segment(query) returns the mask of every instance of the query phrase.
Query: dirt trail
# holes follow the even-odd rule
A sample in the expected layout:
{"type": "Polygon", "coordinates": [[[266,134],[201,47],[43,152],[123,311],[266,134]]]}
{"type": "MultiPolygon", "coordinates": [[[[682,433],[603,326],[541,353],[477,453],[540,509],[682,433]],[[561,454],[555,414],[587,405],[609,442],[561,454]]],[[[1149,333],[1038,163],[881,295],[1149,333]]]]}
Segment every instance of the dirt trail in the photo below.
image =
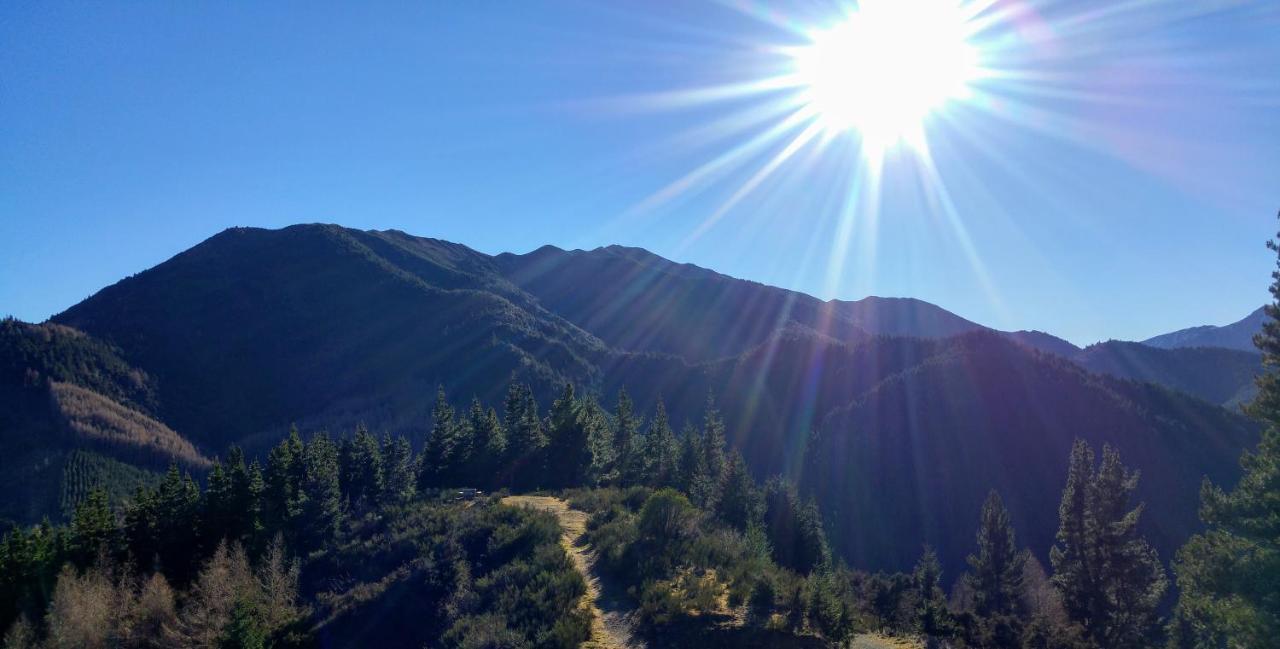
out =
{"type": "Polygon", "coordinates": [[[589,515],[582,511],[571,509],[567,502],[558,498],[543,496],[510,496],[502,499],[502,504],[527,507],[552,512],[557,518],[562,529],[561,543],[588,585],[582,605],[590,609],[592,616],[591,637],[582,645],[583,649],[645,649],[645,643],[633,635],[622,603],[604,596],[599,577],[594,569],[595,556],[583,539],[589,515]]]}
{"type": "Polygon", "coordinates": [[[852,649],[923,649],[924,644],[916,640],[901,638],[896,638],[885,636],[878,634],[858,634],[853,640],[852,645],[852,649]]]}
{"type": "MultiPolygon", "coordinates": [[[[647,649],[646,644],[634,635],[626,617],[627,607],[619,598],[607,596],[594,566],[595,555],[583,538],[589,514],[570,508],[567,502],[559,498],[544,496],[508,496],[501,501],[507,505],[528,507],[554,513],[562,529],[561,543],[587,583],[587,593],[580,604],[592,613],[591,637],[582,645],[582,649],[647,649]]],[[[852,649],[921,649],[923,645],[916,641],[873,634],[859,634],[853,640],[852,649]]]]}

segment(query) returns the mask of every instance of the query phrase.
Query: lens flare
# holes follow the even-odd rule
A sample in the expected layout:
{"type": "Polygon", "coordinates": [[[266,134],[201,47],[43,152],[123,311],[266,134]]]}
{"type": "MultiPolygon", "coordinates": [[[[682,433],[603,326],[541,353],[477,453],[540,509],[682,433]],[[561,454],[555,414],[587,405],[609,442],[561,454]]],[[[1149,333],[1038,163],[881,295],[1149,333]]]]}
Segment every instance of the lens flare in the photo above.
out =
{"type": "Polygon", "coordinates": [[[876,153],[903,142],[917,148],[924,146],[923,122],[930,114],[950,100],[969,97],[969,84],[980,75],[978,49],[970,43],[966,15],[958,4],[947,0],[865,0],[835,27],[809,33],[811,43],[793,50],[794,82],[802,91],[803,99],[828,131],[855,131],[862,137],[864,152],[876,153]]]}

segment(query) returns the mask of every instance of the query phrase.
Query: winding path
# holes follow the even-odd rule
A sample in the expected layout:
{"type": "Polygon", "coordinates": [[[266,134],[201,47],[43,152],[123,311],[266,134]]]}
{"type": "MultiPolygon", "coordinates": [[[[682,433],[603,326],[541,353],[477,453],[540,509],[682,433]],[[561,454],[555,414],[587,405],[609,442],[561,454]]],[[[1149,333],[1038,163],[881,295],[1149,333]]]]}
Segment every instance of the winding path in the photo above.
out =
{"type": "Polygon", "coordinates": [[[546,496],[508,496],[501,501],[505,505],[525,507],[547,511],[556,516],[562,530],[561,543],[587,584],[587,592],[581,605],[589,609],[592,617],[590,638],[582,645],[583,649],[645,649],[645,643],[633,635],[625,614],[625,609],[621,603],[605,597],[598,574],[594,571],[595,555],[583,539],[589,514],[570,508],[567,502],[558,498],[546,496]]]}
{"type": "MultiPolygon", "coordinates": [[[[587,592],[580,605],[590,611],[592,617],[590,638],[580,646],[584,649],[647,649],[646,644],[632,633],[632,628],[626,617],[627,607],[619,598],[610,598],[604,593],[610,589],[603,588],[598,573],[594,570],[595,554],[583,539],[589,514],[573,509],[563,499],[546,496],[508,496],[501,501],[506,505],[531,508],[550,512],[557,517],[562,531],[561,543],[587,584],[587,592]]],[[[877,634],[859,634],[852,639],[852,649],[922,649],[923,645],[918,640],[888,637],[877,634]]]]}

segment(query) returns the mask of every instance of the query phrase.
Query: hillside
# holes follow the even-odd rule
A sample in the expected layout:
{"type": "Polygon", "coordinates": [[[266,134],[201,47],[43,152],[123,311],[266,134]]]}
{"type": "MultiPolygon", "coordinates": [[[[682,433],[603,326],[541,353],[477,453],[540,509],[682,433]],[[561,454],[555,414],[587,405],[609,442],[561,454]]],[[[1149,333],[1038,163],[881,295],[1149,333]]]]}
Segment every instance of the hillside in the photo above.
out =
{"type": "Polygon", "coordinates": [[[1251,352],[1221,347],[1181,347],[1159,348],[1140,343],[1110,341],[1089,346],[1070,358],[1092,372],[1154,383],[1198,397],[1210,402],[1234,408],[1247,401],[1257,392],[1253,380],[1262,370],[1261,360],[1255,349],[1251,352]]]}
{"type": "Polygon", "coordinates": [[[192,468],[207,467],[209,463],[188,440],[154,418],[155,385],[148,375],[125,362],[116,349],[72,328],[54,324],[34,325],[10,319],[0,322],[0,399],[7,407],[0,409],[0,488],[7,496],[0,499],[0,520],[31,520],[46,514],[59,514],[75,504],[90,486],[101,486],[120,496],[151,480],[149,472],[173,462],[192,468]]]}
{"type": "Polygon", "coordinates": [[[525,255],[504,254],[494,258],[500,271],[549,310],[592,333],[619,351],[670,353],[694,363],[735,356],[764,342],[769,336],[792,321],[810,327],[839,340],[854,341],[866,338],[869,331],[855,323],[850,314],[857,309],[834,308],[808,295],[732,278],[689,264],[677,264],[640,249],[615,246],[588,251],[568,251],[546,246],[525,255]]]}
{"type": "Polygon", "coordinates": [[[1066,479],[1065,459],[1075,437],[1116,447],[1128,463],[1143,470],[1137,497],[1148,502],[1145,523],[1155,546],[1166,558],[1198,523],[1195,509],[1185,504],[1197,502],[1200,478],[1207,473],[1217,484],[1234,480],[1237,451],[1256,438],[1251,425],[1219,408],[1149,385],[1091,375],[1063,359],[1028,355],[990,334],[973,334],[953,340],[926,361],[885,381],[846,407],[834,411],[821,423],[821,434],[803,462],[802,485],[818,495],[835,544],[856,565],[884,568],[906,565],[920,550],[900,540],[918,539],[936,546],[945,566],[959,570],[972,539],[955,533],[976,516],[985,495],[992,487],[1003,494],[1023,543],[1041,553],[1051,544],[1057,520],[1056,499],[1066,479]]]}
{"type": "MultiPolygon", "coordinates": [[[[1236,457],[1255,430],[1239,416],[1174,392],[1097,377],[1054,355],[1073,354],[1069,343],[1038,332],[996,333],[921,301],[873,298],[854,302],[832,302],[733,278],[627,247],[568,252],[547,246],[525,255],[488,256],[459,245],[395,232],[362,232],[329,225],[302,225],[278,230],[228,229],[157,267],[118,282],[53,319],[87,333],[146,373],[145,410],[207,455],[238,442],[255,455],[280,438],[293,422],[306,430],[350,431],[361,421],[374,430],[404,433],[419,445],[427,433],[435,388],[443,384],[458,405],[475,397],[498,407],[510,381],[527,383],[545,409],[567,381],[609,403],[625,385],[644,416],[663,398],[675,428],[701,419],[709,394],[715,397],[734,445],[741,448],[757,477],[779,474],[802,480],[840,528],[835,535],[846,556],[873,566],[902,568],[916,556],[916,543],[902,545],[922,519],[938,522],[923,538],[938,539],[945,567],[953,574],[965,549],[959,540],[971,538],[973,496],[992,483],[1005,487],[1013,512],[1053,511],[1068,447],[1075,436],[1116,443],[1133,465],[1166,477],[1147,483],[1152,510],[1170,514],[1168,531],[1158,538],[1163,552],[1190,529],[1197,486],[1205,474],[1228,481],[1238,472],[1236,457]],[[939,493],[958,494],[953,504],[922,495],[913,479],[924,476],[901,454],[904,448],[934,449],[939,493]],[[803,471],[806,441],[813,430],[844,445],[803,471]],[[977,457],[1005,458],[995,464],[942,453],[967,436],[977,457]],[[859,524],[884,512],[906,516],[904,527],[859,524]],[[1164,436],[1185,440],[1157,453],[1136,441],[1164,436]],[[871,461],[879,449],[863,435],[888,443],[883,462],[871,461]],[[877,505],[858,501],[868,484],[876,486],[877,505]],[[889,529],[905,535],[888,541],[889,529]]],[[[1156,362],[1103,365],[1101,370],[1169,383],[1166,371],[1183,382],[1179,389],[1205,391],[1207,356],[1188,372],[1156,362]]],[[[1049,520],[1018,521],[1038,543],[1053,532],[1049,520]]]]}
{"type": "Polygon", "coordinates": [[[517,378],[535,385],[544,397],[565,380],[591,384],[599,357],[608,351],[597,339],[537,307],[532,300],[493,273],[487,257],[461,246],[389,232],[360,232],[332,226],[297,226],[280,230],[230,229],[154,268],[120,282],[55,317],[56,322],[76,326],[118,346],[155,376],[164,420],[184,432],[198,445],[215,448],[262,433],[281,433],[292,422],[351,426],[362,420],[372,426],[425,429],[424,407],[438,384],[446,383],[459,394],[496,398],[508,379],[517,378]]]}
{"type": "MultiPolygon", "coordinates": [[[[943,338],[987,328],[927,302],[911,298],[869,297],[854,301],[822,301],[805,294],[726,276],[691,264],[678,264],[642,249],[619,246],[567,251],[548,245],[524,255],[501,254],[494,260],[505,277],[534,296],[542,305],[621,351],[671,353],[693,362],[733,357],[764,343],[777,331],[794,324],[846,343],[856,343],[872,336],[943,338]]],[[[1021,331],[1004,334],[1030,347],[1056,353],[1075,352],[1075,346],[1043,332],[1021,331]]]]}
{"type": "Polygon", "coordinates": [[[1165,349],[1195,347],[1218,347],[1253,353],[1258,353],[1253,344],[1253,336],[1259,333],[1266,316],[1261,306],[1240,321],[1221,326],[1206,325],[1188,328],[1156,336],[1141,342],[1146,345],[1165,349]]]}

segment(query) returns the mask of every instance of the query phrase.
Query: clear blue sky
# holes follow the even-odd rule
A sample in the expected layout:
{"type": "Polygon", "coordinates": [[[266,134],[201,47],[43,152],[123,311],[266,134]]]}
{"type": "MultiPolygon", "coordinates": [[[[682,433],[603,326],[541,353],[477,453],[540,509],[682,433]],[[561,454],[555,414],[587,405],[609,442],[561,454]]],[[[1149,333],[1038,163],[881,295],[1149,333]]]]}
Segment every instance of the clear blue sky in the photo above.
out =
{"type": "Polygon", "coordinates": [[[856,299],[869,294],[919,297],[992,327],[1046,329],[1080,344],[1106,338],[1141,338],[1184,326],[1235,321],[1263,302],[1272,258],[1266,250],[1280,196],[1280,2],[997,2],[983,15],[995,17],[972,41],[998,76],[975,82],[978,98],[952,105],[926,122],[931,167],[901,148],[887,154],[877,184],[879,204],[842,207],[865,160],[848,134],[809,143],[765,176],[759,171],[784,150],[794,130],[737,156],[713,173],[693,173],[776,125],[777,91],[731,96],[694,89],[736,87],[775,75],[787,64],[777,48],[804,44],[804,31],[835,21],[838,5],[737,2],[531,2],[302,3],[194,2],[55,3],[12,1],[0,4],[0,312],[37,322],[230,226],[321,221],[449,239],[489,253],[624,243],[742,277],[829,297],[856,299]],[[681,177],[695,180],[681,191],[662,193],[681,177]]]}

